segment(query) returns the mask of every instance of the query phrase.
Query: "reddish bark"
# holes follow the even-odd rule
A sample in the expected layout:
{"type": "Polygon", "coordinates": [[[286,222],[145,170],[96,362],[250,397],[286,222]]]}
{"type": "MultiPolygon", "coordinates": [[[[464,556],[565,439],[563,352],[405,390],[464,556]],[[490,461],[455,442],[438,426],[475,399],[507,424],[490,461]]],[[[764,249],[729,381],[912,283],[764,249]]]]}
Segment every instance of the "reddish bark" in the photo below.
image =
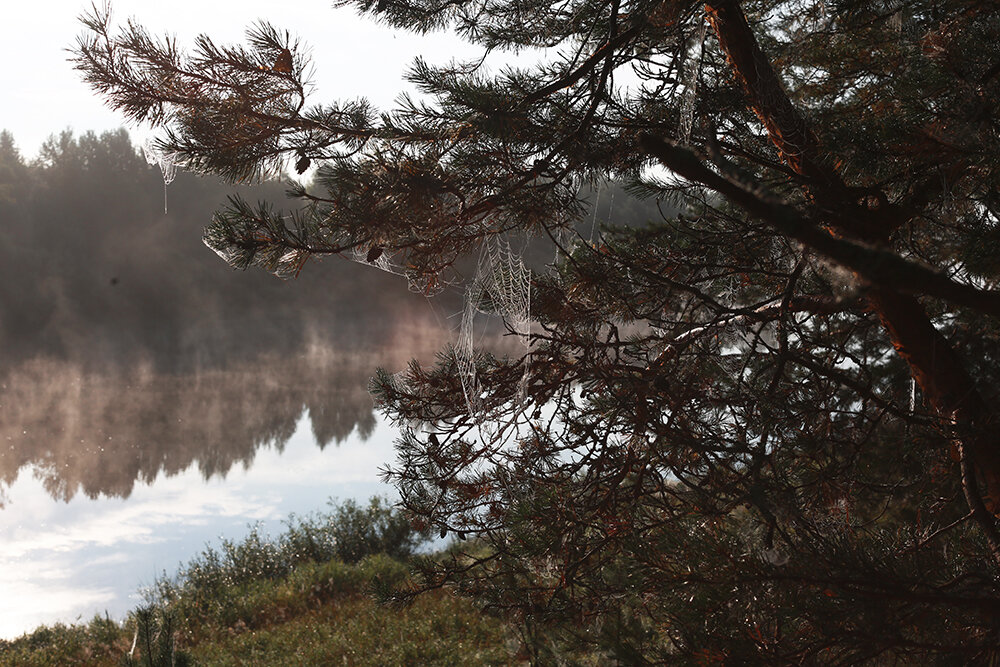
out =
{"type": "Polygon", "coordinates": [[[891,290],[875,287],[869,292],[869,301],[886,329],[897,352],[908,364],[914,378],[935,410],[955,431],[955,437],[963,444],[986,485],[988,496],[987,504],[995,515],[1000,507],[1000,452],[991,434],[992,414],[958,356],[947,340],[931,323],[925,311],[914,297],[891,290]]]}
{"type": "MultiPolygon", "coordinates": [[[[837,227],[846,235],[861,239],[885,241],[900,222],[894,218],[895,210],[881,212],[889,218],[879,221],[879,210],[870,215],[858,216],[860,206],[851,201],[850,190],[835,171],[822,163],[818,140],[787,96],[775,71],[761,50],[741,8],[736,0],[721,0],[705,3],[708,18],[737,79],[743,86],[751,106],[789,167],[802,177],[804,186],[820,207],[839,213],[837,227]],[[854,220],[863,220],[864,227],[858,227],[854,220]]],[[[988,508],[994,515],[1000,513],[1000,451],[989,435],[991,413],[959,357],[942,334],[936,330],[916,298],[878,284],[872,286],[870,301],[900,356],[907,362],[914,378],[948,428],[953,429],[964,453],[987,486],[988,508]]],[[[970,503],[974,505],[978,497],[974,481],[966,478],[966,492],[973,494],[970,503]]]]}
{"type": "Polygon", "coordinates": [[[735,1],[707,2],[706,9],[708,19],[731,66],[735,77],[740,82],[750,98],[752,107],[785,161],[794,171],[822,190],[843,190],[843,185],[835,172],[816,160],[819,144],[808,125],[791,103],[770,63],[762,52],[742,10],[735,1]]]}

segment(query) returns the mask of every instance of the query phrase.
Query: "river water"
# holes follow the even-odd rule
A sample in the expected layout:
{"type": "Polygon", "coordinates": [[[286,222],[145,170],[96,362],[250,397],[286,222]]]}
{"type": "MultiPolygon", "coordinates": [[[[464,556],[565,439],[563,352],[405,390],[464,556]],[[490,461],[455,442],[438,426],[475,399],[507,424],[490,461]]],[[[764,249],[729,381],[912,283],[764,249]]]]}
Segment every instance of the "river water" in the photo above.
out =
{"type": "Polygon", "coordinates": [[[0,503],[0,638],[13,638],[43,623],[88,621],[95,613],[120,618],[142,601],[141,590],[222,538],[237,540],[258,522],[266,533],[276,534],[290,514],[304,515],[324,508],[330,498],[364,500],[375,494],[392,496],[393,490],[379,480],[379,471],[392,457],[394,432],[374,411],[367,387],[376,365],[399,370],[411,356],[428,358],[448,336],[423,324],[402,325],[374,346],[356,340],[348,345],[306,344],[299,353],[182,372],[163,372],[146,363],[97,372],[69,360],[32,359],[7,370],[0,384],[0,503]]]}
{"type": "MultiPolygon", "coordinates": [[[[42,623],[86,621],[98,613],[119,617],[140,602],[136,592],[222,538],[238,540],[254,521],[275,533],[284,517],[323,509],[329,497],[362,499],[392,490],[379,483],[378,468],[392,458],[393,433],[375,414],[367,385],[378,365],[397,372],[413,357],[431,363],[442,346],[454,341],[463,309],[461,278],[475,272],[475,257],[441,278],[449,287],[432,296],[414,292],[405,280],[360,262],[316,258],[293,280],[279,280],[260,270],[234,271],[201,243],[203,228],[234,188],[182,173],[170,187],[170,214],[162,211],[163,182],[119,133],[75,139],[64,133],[51,147],[50,160],[32,172],[31,187],[8,183],[0,212],[0,638],[14,637],[42,623]]],[[[240,189],[249,201],[270,200],[283,210],[297,205],[285,199],[280,183],[240,189]]],[[[552,250],[543,251],[538,261],[551,262],[552,250]]]]}

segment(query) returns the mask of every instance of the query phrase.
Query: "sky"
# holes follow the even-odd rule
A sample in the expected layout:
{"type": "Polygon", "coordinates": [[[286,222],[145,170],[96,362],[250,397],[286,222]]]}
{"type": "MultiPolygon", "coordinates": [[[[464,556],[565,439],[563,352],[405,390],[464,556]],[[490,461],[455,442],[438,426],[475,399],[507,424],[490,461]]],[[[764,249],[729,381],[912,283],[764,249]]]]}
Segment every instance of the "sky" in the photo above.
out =
{"type": "Polygon", "coordinates": [[[175,571],[209,544],[218,547],[220,537],[238,540],[250,524],[258,524],[265,535],[278,535],[290,513],[301,517],[322,509],[322,498],[355,499],[361,504],[374,494],[393,496],[394,491],[378,479],[379,470],[392,456],[393,431],[382,422],[365,442],[355,433],[343,443],[323,449],[317,447],[305,415],[282,451],[267,446],[257,451],[252,465],[206,480],[195,465],[172,477],[161,472],[151,483],[137,484],[129,498],[88,498],[82,493],[65,503],[53,502],[37,477],[23,471],[9,491],[13,504],[0,515],[0,600],[18,600],[18,605],[0,604],[0,639],[12,639],[42,623],[87,621],[105,611],[117,619],[143,601],[138,589],[152,585],[157,577],[175,571]]]}
{"type": "MultiPolygon", "coordinates": [[[[408,86],[402,77],[417,54],[434,63],[477,57],[481,52],[453,35],[437,34],[422,36],[393,30],[356,14],[352,8],[334,9],[330,0],[240,0],[114,0],[112,21],[119,26],[132,17],[155,35],[174,34],[182,47],[189,47],[198,33],[210,35],[217,44],[240,43],[249,24],[261,18],[299,38],[311,51],[315,74],[312,103],[365,96],[384,109],[408,86]]],[[[0,128],[11,131],[22,154],[33,158],[42,142],[50,135],[70,127],[79,134],[90,129],[99,132],[126,126],[121,115],[110,110],[82,81],[67,58],[83,27],[77,18],[91,7],[89,0],[37,0],[33,2],[5,2],[0,29],[0,83],[0,128]]],[[[150,132],[144,128],[128,128],[139,142],[150,132]]]]}

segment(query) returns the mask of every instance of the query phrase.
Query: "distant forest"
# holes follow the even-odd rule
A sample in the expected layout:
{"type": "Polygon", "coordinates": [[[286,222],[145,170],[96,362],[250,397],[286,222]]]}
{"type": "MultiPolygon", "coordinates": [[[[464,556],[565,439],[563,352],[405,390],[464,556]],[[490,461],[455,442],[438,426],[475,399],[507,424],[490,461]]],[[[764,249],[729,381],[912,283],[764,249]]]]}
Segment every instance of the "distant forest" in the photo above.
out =
{"type": "Polygon", "coordinates": [[[3,367],[35,357],[72,359],[92,370],[150,362],[157,371],[182,372],[217,367],[267,354],[291,353],[317,338],[351,348],[351,340],[379,346],[393,333],[392,322],[435,317],[422,296],[409,293],[402,279],[337,258],[310,263],[296,280],[284,281],[260,271],[236,272],[201,243],[202,229],[232,192],[285,205],[284,186],[267,182],[252,189],[180,172],[167,190],[166,214],[161,173],[146,163],[124,129],[99,135],[64,132],[47,140],[34,161],[23,160],[10,133],[0,133],[0,342],[3,367]]]}
{"type": "MultiPolygon", "coordinates": [[[[99,135],[64,132],[47,140],[34,161],[23,160],[10,133],[0,132],[0,442],[0,508],[4,503],[4,489],[29,465],[55,498],[70,499],[76,494],[128,496],[137,481],[176,473],[196,463],[206,477],[224,473],[237,463],[248,464],[263,443],[285,444],[305,412],[319,446],[342,441],[354,432],[365,439],[376,425],[367,383],[378,365],[398,372],[412,356],[427,362],[452,340],[462,305],[459,288],[436,296],[433,304],[408,290],[405,279],[337,258],[308,263],[297,278],[284,281],[259,270],[235,271],[201,242],[202,230],[231,192],[289,207],[282,184],[265,182],[252,189],[180,172],[167,189],[167,214],[161,172],[147,163],[124,130],[99,135]]],[[[603,221],[642,221],[658,212],[611,188],[593,196],[597,205],[580,221],[579,232],[589,239],[603,221]]],[[[552,247],[530,246],[527,259],[536,269],[553,259],[552,247]]]]}

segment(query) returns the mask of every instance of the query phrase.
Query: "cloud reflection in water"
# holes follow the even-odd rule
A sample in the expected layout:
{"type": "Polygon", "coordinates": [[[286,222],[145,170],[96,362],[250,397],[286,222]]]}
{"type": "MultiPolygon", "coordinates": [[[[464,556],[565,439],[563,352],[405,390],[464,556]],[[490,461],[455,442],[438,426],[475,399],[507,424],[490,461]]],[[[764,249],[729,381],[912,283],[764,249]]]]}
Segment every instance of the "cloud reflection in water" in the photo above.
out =
{"type": "Polygon", "coordinates": [[[195,555],[207,542],[216,543],[220,535],[233,540],[245,534],[248,523],[262,522],[266,531],[275,533],[290,513],[306,514],[322,507],[329,496],[361,498],[392,491],[378,480],[378,468],[391,458],[393,433],[387,425],[377,424],[367,442],[353,434],[337,448],[317,448],[309,419],[303,414],[282,451],[269,445],[258,450],[250,465],[207,480],[194,466],[173,476],[160,472],[151,483],[136,485],[127,499],[110,497],[89,498],[79,495],[66,502],[54,502],[41,481],[26,469],[8,489],[10,503],[0,514],[0,588],[6,603],[0,611],[0,637],[11,638],[45,622],[85,620],[105,609],[118,618],[138,602],[137,587],[151,584],[157,575],[174,572],[179,563],[195,555]]]}

